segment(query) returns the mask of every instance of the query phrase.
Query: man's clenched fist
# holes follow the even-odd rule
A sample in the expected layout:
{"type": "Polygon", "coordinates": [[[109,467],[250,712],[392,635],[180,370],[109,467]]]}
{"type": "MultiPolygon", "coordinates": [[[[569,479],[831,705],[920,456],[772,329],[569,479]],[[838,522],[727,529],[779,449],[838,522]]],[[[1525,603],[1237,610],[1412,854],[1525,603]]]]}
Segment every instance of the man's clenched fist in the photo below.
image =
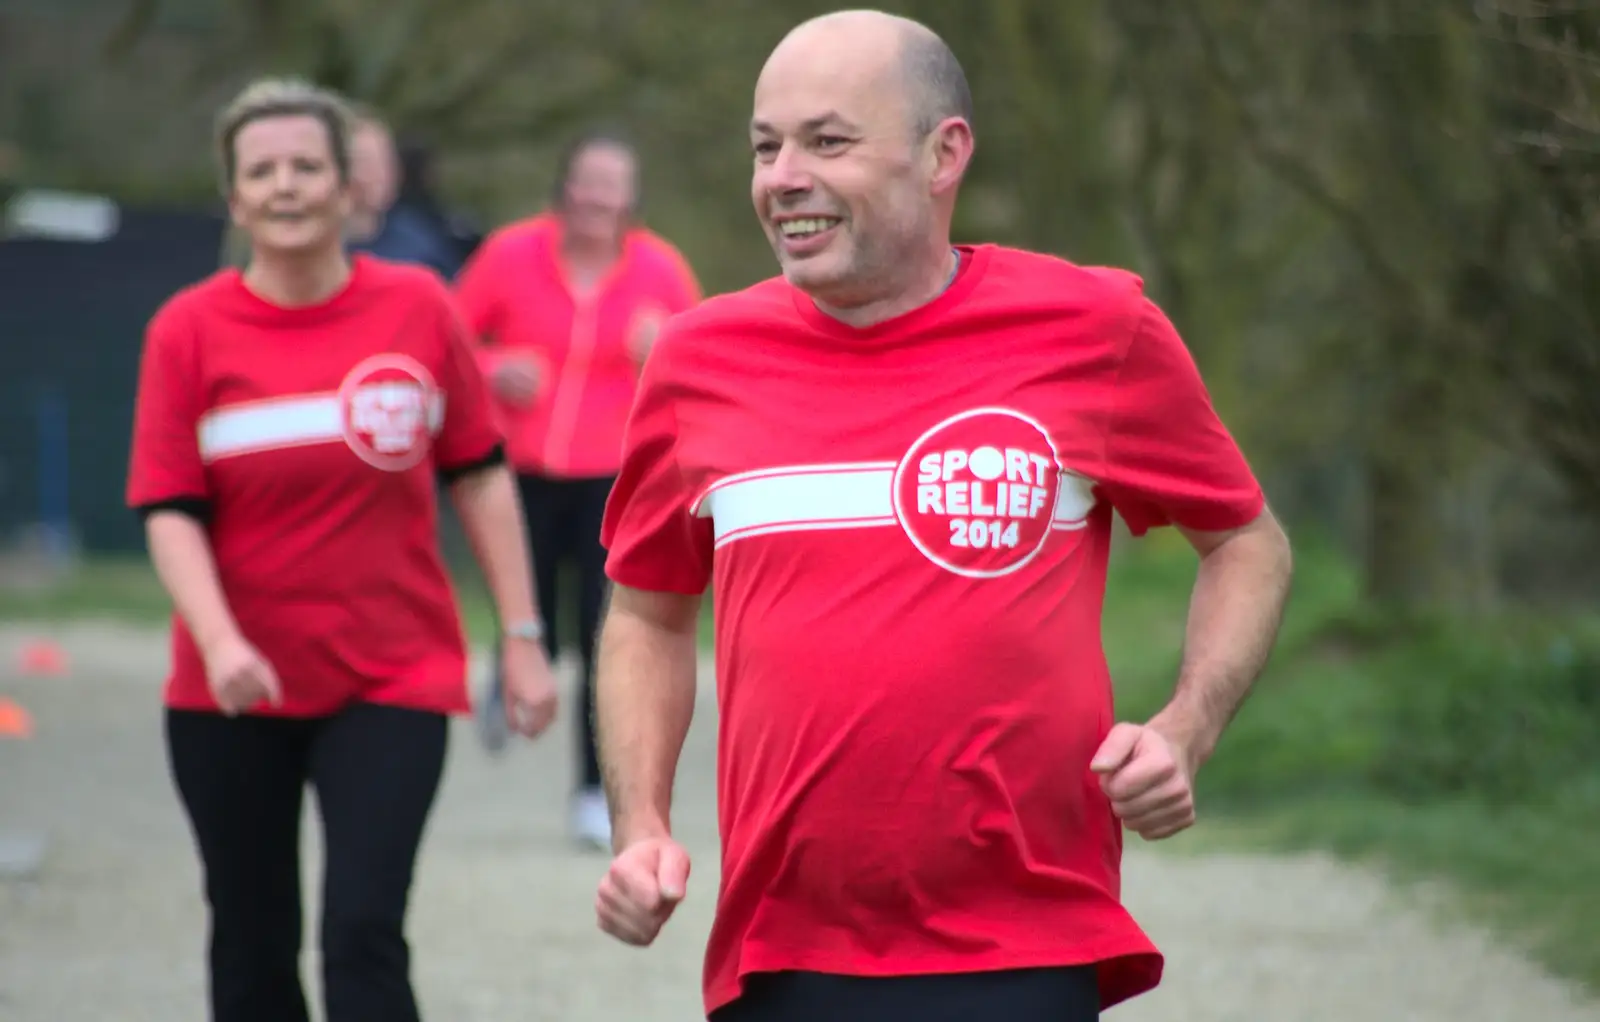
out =
{"type": "Polygon", "coordinates": [[[1091,761],[1091,769],[1100,776],[1101,787],[1125,826],[1147,840],[1163,839],[1190,827],[1196,819],[1192,782],[1193,769],[1187,750],[1151,726],[1120,722],[1111,729],[1091,761]]]}
{"type": "Polygon", "coordinates": [[[625,943],[643,947],[652,943],[685,894],[691,864],[686,851],[669,837],[643,839],[630,844],[616,856],[599,886],[596,905],[600,929],[625,943]]]}

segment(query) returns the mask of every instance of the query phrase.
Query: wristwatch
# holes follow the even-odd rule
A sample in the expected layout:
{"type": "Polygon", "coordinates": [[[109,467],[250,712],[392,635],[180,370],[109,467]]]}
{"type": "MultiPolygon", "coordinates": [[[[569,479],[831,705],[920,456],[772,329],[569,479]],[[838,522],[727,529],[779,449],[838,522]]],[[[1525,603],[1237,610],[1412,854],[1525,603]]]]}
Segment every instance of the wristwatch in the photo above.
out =
{"type": "Polygon", "coordinates": [[[503,629],[504,635],[508,638],[531,642],[541,642],[544,632],[543,624],[537,620],[523,620],[510,623],[503,629]]]}

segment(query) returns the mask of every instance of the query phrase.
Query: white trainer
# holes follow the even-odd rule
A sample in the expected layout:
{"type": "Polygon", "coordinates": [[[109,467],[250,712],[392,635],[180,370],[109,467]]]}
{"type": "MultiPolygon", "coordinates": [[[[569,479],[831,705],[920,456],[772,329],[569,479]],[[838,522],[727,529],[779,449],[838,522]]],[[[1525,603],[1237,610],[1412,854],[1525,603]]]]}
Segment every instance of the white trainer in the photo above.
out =
{"type": "Polygon", "coordinates": [[[608,805],[603,790],[585,789],[575,795],[571,808],[571,825],[574,838],[580,843],[605,851],[610,851],[612,846],[612,836],[608,805]]]}

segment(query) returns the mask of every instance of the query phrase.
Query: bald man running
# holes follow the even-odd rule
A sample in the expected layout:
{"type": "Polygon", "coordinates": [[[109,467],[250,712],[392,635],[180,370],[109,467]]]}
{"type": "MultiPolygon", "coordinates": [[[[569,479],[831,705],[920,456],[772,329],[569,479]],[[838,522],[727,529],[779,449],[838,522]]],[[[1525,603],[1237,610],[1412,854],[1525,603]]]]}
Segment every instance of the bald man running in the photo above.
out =
{"type": "Polygon", "coordinates": [[[1245,459],[1216,415],[1185,345],[1133,275],[991,245],[951,245],[950,224],[957,190],[973,151],[970,99],[958,61],[926,27],[876,12],[845,12],[804,23],[781,42],[759,76],[751,125],[754,204],[783,275],[674,318],[647,362],[603,532],[615,591],[601,639],[597,713],[617,854],[597,893],[600,927],[627,944],[649,945],[685,894],[690,861],[670,833],[672,781],[694,704],[695,626],[702,593],[715,586],[722,883],[705,965],[705,1008],[715,1022],[1081,1022],[1158,984],[1163,958],[1120,903],[1122,830],[1164,839],[1194,822],[1192,781],[1258,673],[1274,640],[1290,577],[1290,550],[1245,459]],[[1179,528],[1200,554],[1184,656],[1170,704],[1146,723],[1115,723],[1099,625],[1114,514],[1136,534],[1165,523],[1179,528]]]}

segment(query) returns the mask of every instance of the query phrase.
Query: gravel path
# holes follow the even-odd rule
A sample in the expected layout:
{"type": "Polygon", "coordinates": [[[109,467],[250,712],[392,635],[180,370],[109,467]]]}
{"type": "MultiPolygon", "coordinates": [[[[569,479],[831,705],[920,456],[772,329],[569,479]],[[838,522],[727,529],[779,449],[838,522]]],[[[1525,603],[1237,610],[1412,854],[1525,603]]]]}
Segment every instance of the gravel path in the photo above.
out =
{"type": "MultiPolygon", "coordinates": [[[[0,627],[0,693],[30,710],[37,728],[31,740],[0,740],[0,838],[46,834],[46,859],[32,879],[0,879],[0,1018],[8,1022],[53,1022],[97,1018],[144,1022],[203,1018],[202,917],[197,873],[185,826],[166,780],[155,679],[164,661],[164,641],[148,632],[87,624],[52,632],[70,653],[70,674],[61,678],[18,678],[12,669],[27,631],[0,627]]],[[[594,929],[591,896],[605,862],[565,844],[563,796],[572,761],[566,736],[490,760],[464,721],[456,730],[445,786],[420,869],[412,925],[416,980],[427,1018],[452,1022],[566,1020],[684,1022],[700,1018],[697,980],[717,872],[712,788],[714,705],[704,697],[680,777],[680,831],[696,860],[689,898],[657,947],[642,953],[611,944],[594,929]]],[[[1600,1007],[1471,931],[1445,930],[1392,895],[1373,876],[1318,858],[1191,857],[1156,854],[1134,845],[1127,858],[1129,905],[1170,956],[1164,987],[1106,1015],[1121,1022],[1406,1022],[1597,1022],[1600,1007]]]]}

